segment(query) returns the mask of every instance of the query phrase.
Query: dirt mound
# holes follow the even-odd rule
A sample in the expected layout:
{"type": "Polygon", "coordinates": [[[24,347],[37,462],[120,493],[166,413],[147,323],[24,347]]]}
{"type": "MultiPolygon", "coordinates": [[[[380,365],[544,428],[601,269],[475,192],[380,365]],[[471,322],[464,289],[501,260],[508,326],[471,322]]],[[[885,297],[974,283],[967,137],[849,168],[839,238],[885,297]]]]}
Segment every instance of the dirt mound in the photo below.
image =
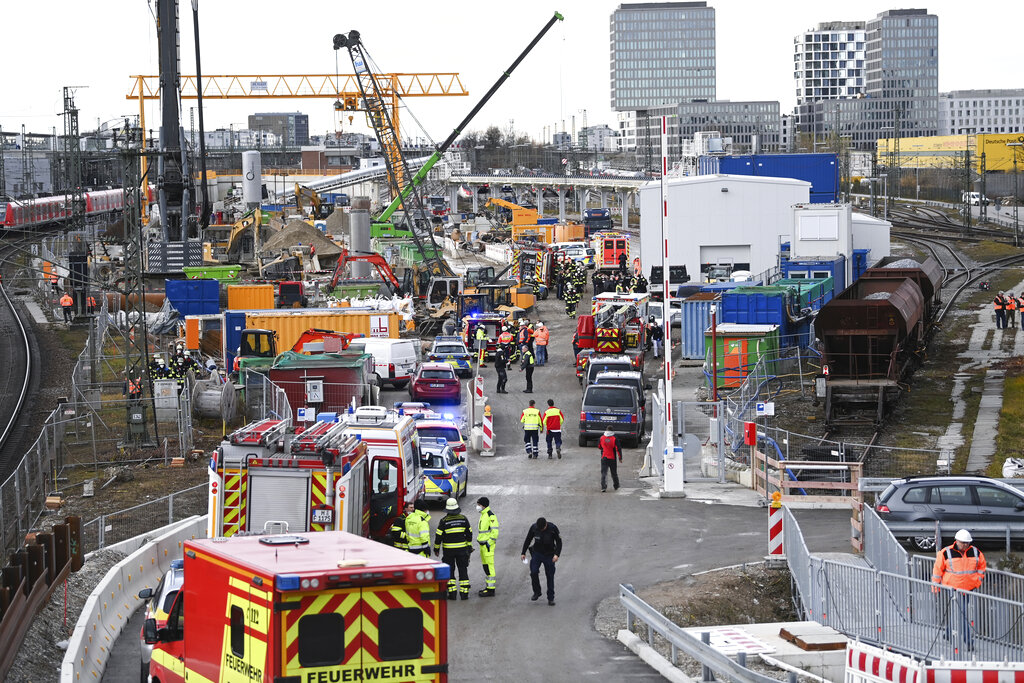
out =
{"type": "Polygon", "coordinates": [[[328,234],[337,235],[346,234],[349,227],[348,214],[339,207],[327,217],[325,221],[328,234]]]}
{"type": "Polygon", "coordinates": [[[315,246],[317,255],[324,256],[337,256],[342,249],[317,229],[303,221],[295,219],[288,222],[286,226],[275,234],[262,245],[264,253],[270,255],[300,244],[315,246]]]}

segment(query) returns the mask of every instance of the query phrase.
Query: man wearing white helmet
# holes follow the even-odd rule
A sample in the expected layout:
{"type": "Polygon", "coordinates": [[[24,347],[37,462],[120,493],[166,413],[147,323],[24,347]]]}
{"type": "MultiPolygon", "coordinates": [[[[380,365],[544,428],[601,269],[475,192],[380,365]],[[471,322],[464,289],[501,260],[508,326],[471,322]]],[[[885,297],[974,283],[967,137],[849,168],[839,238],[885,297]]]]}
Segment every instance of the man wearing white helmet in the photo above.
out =
{"type": "MultiPolygon", "coordinates": [[[[978,548],[972,545],[972,536],[968,530],[960,529],[955,535],[954,543],[941,549],[938,553],[934,564],[932,580],[935,584],[951,587],[965,593],[955,593],[956,607],[950,605],[949,610],[954,609],[962,615],[958,627],[960,631],[957,640],[962,643],[967,650],[973,650],[973,639],[969,592],[973,591],[981,585],[986,571],[986,562],[984,556],[978,548]]],[[[946,640],[950,639],[950,619],[946,619],[946,640]]],[[[952,593],[948,596],[952,602],[953,597],[952,593]]],[[[938,592],[937,586],[932,592],[938,592]]]]}

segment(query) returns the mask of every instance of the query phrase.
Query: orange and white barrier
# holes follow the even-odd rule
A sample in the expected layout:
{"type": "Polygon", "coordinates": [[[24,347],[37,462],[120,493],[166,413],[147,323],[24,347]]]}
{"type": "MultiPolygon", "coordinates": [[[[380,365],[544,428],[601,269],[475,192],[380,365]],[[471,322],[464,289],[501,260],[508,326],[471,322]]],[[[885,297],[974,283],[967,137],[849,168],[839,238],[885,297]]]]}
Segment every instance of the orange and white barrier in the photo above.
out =
{"type": "Polygon", "coordinates": [[[493,437],[493,417],[490,405],[485,405],[482,423],[482,447],[480,455],[487,456],[494,456],[493,437]]]}
{"type": "Polygon", "coordinates": [[[1024,683],[1024,662],[964,662],[932,665],[926,668],[924,683],[1024,683]]]}
{"type": "Polygon", "coordinates": [[[783,546],[783,516],[780,492],[773,492],[772,501],[769,506],[768,525],[768,557],[771,559],[784,559],[785,556],[783,546]]]}

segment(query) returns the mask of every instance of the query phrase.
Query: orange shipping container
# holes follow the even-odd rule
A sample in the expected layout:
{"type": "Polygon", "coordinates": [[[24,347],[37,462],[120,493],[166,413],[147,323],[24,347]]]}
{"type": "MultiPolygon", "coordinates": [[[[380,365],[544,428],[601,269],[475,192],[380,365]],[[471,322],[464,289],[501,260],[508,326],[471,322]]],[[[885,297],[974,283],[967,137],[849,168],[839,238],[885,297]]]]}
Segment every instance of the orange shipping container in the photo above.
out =
{"type": "Polygon", "coordinates": [[[232,284],[227,286],[228,310],[248,310],[271,309],[275,307],[275,293],[273,284],[232,284]]]}
{"type": "Polygon", "coordinates": [[[348,309],[304,311],[300,309],[283,309],[279,311],[263,311],[246,314],[246,329],[267,329],[277,331],[277,349],[282,350],[290,349],[304,332],[313,328],[326,329],[343,333],[358,333],[368,336],[398,338],[401,316],[396,313],[391,313],[348,309]]]}

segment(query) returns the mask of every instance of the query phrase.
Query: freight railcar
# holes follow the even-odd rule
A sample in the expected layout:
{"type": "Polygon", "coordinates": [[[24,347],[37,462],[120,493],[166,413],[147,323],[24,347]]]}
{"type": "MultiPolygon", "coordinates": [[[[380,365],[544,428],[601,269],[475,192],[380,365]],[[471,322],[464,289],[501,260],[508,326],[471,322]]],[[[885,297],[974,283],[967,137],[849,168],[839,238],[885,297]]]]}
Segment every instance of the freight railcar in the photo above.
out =
{"type": "Polygon", "coordinates": [[[876,264],[862,273],[861,277],[870,279],[875,278],[888,279],[896,277],[905,277],[914,280],[921,290],[924,301],[924,318],[930,321],[941,301],[941,289],[944,278],[944,271],[941,265],[932,257],[921,263],[913,259],[894,256],[884,258],[876,264]]]}
{"type": "Polygon", "coordinates": [[[825,423],[873,421],[877,425],[881,424],[888,409],[901,395],[901,386],[924,343],[927,323],[925,297],[914,277],[882,277],[877,274],[871,278],[863,277],[822,307],[816,318],[815,326],[821,345],[824,378],[819,385],[818,396],[825,399],[825,423]],[[871,418],[866,418],[865,409],[870,409],[871,418]]]}

